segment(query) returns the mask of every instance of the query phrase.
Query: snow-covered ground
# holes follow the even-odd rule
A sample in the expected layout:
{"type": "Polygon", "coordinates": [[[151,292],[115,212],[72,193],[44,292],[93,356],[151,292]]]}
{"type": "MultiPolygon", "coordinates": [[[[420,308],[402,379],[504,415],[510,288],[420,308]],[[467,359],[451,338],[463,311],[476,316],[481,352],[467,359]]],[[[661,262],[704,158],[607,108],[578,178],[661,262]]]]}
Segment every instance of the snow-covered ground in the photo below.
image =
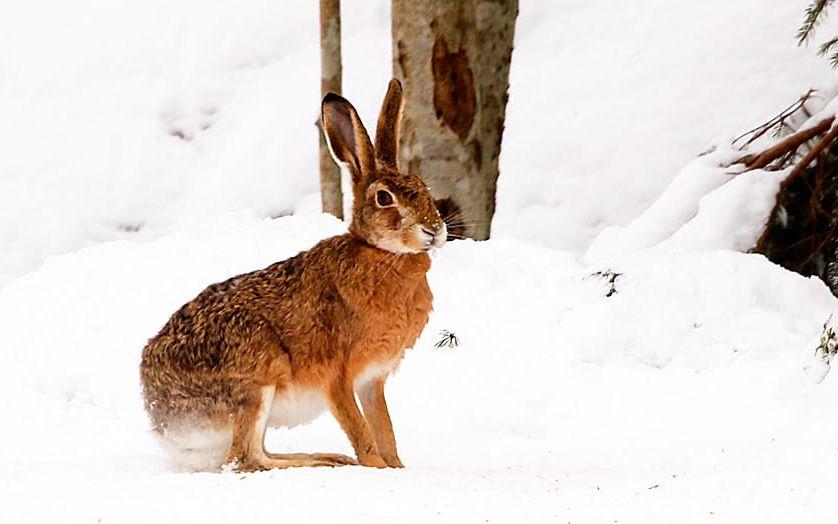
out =
{"type": "MultiPolygon", "coordinates": [[[[210,282],[281,259],[343,228],[336,220],[319,215],[264,220],[246,212],[214,219],[158,240],[145,243],[113,242],[49,260],[40,271],[14,280],[0,291],[0,325],[4,350],[0,355],[0,385],[4,398],[0,522],[147,522],[279,519],[291,521],[596,522],[828,522],[834,508],[833,489],[838,473],[837,375],[807,375],[820,326],[837,304],[823,283],[778,269],[761,257],[722,250],[693,254],[637,254],[609,266],[586,266],[569,254],[507,238],[448,244],[437,254],[430,277],[437,301],[429,327],[389,383],[389,401],[406,470],[386,471],[359,468],[278,471],[245,475],[173,471],[151,434],[140,401],[137,367],[140,349],[173,310],[210,282]],[[452,349],[434,349],[442,329],[454,331],[462,345],[452,349]],[[591,274],[599,270],[619,273],[612,296],[607,278],[591,274]]],[[[329,415],[308,426],[269,432],[268,443],[274,450],[352,452],[344,435],[329,415]]]]}
{"type": "MultiPolygon", "coordinates": [[[[278,471],[253,474],[191,473],[173,469],[149,431],[138,390],[139,351],[173,311],[209,283],[280,260],[344,230],[344,224],[316,212],[317,27],[315,2],[229,1],[72,2],[37,0],[13,6],[0,17],[0,257],[0,522],[223,522],[253,520],[394,522],[834,522],[838,455],[838,378],[814,354],[821,328],[838,303],[821,282],[784,271],[757,255],[744,254],[764,223],[782,173],[737,173],[726,139],[763,120],[813,85],[830,85],[835,75],[812,50],[795,48],[792,36],[807,0],[521,2],[494,236],[488,243],[454,242],[436,253],[430,278],[436,301],[430,324],[387,388],[404,470],[352,468],[278,471]],[[451,349],[433,348],[442,330],[454,331],[462,345],[451,349]]],[[[344,1],[345,92],[371,124],[389,74],[388,2],[344,1]]],[[[308,426],[269,432],[268,443],[276,451],[351,451],[333,418],[325,416],[308,426]]],[[[835,18],[819,30],[825,36],[837,31],[835,18]]]]}

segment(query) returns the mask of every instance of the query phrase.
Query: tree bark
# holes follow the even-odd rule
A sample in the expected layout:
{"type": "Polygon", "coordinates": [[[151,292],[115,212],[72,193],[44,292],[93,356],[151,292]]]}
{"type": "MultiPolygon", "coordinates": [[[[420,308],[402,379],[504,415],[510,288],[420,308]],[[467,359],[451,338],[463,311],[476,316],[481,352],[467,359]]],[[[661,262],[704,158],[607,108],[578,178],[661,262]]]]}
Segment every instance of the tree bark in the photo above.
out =
{"type": "Polygon", "coordinates": [[[420,175],[430,187],[435,199],[448,198],[460,209],[466,234],[477,240],[488,239],[494,210],[498,164],[508,96],[509,73],[518,0],[392,0],[393,67],[395,76],[402,81],[406,97],[402,127],[400,160],[402,169],[420,175]]]}
{"type": "MultiPolygon", "coordinates": [[[[320,32],[321,54],[321,99],[327,92],[341,93],[342,89],[341,32],[340,13],[340,0],[320,0],[320,32]]],[[[343,197],[341,187],[341,180],[340,169],[331,157],[322,131],[322,126],[317,126],[321,129],[319,133],[319,160],[322,210],[342,219],[343,215],[343,197]]]]}

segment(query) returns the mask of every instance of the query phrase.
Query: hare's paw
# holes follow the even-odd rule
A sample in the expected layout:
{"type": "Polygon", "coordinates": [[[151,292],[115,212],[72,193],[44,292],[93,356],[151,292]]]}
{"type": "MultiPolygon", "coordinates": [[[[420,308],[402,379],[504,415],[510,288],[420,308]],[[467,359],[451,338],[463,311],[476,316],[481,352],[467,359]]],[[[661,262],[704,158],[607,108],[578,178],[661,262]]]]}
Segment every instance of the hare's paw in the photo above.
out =
{"type": "Polygon", "coordinates": [[[383,458],[388,467],[395,468],[405,468],[399,457],[395,455],[389,456],[386,455],[381,458],[383,458]]]}
{"type": "Polygon", "coordinates": [[[275,461],[298,462],[313,466],[333,466],[358,465],[358,462],[353,458],[342,454],[320,453],[312,453],[314,454],[304,453],[278,454],[268,453],[267,456],[270,460],[275,461]]]}
{"type": "Polygon", "coordinates": [[[312,458],[321,461],[330,463],[335,466],[358,465],[358,461],[351,457],[345,455],[339,454],[322,453],[312,454],[312,458]]]}
{"type": "Polygon", "coordinates": [[[386,468],[389,466],[379,454],[371,453],[359,458],[358,462],[363,466],[369,467],[382,468],[386,468]]]}

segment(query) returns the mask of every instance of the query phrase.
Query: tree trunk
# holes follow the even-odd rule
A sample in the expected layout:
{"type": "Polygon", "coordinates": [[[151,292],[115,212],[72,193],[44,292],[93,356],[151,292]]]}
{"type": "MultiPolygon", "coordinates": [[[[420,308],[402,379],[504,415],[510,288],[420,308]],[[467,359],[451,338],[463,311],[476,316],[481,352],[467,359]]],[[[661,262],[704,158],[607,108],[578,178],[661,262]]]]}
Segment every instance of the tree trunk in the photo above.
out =
{"type": "Polygon", "coordinates": [[[478,240],[488,239],[494,210],[498,164],[508,93],[509,71],[518,6],[518,0],[392,0],[393,67],[395,76],[402,81],[406,97],[401,136],[401,169],[420,175],[430,187],[434,198],[449,198],[460,210],[467,235],[478,240]]]}
{"type": "MultiPolygon", "coordinates": [[[[321,99],[327,92],[341,93],[342,84],[340,0],[320,0],[320,31],[321,53],[321,99]]],[[[322,210],[342,219],[343,215],[343,201],[340,170],[331,157],[323,133],[319,131],[319,158],[322,210]]]]}

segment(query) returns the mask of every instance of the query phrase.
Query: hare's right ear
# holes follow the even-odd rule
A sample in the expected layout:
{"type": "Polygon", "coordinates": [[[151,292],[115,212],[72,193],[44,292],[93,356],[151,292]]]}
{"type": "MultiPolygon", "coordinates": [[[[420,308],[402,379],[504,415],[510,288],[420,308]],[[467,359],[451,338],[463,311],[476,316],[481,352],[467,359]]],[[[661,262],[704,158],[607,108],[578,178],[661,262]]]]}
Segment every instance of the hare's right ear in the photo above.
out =
{"type": "Polygon", "coordinates": [[[345,98],[330,92],[323,98],[321,115],[324,134],[332,156],[336,162],[347,167],[352,175],[353,183],[358,184],[370,173],[374,170],[374,158],[372,146],[368,135],[354,107],[345,98]]]}
{"type": "Polygon", "coordinates": [[[375,140],[375,153],[379,161],[383,164],[398,170],[398,150],[402,115],[404,105],[402,85],[397,79],[392,78],[388,86],[388,90],[383,101],[377,125],[375,140]]]}

